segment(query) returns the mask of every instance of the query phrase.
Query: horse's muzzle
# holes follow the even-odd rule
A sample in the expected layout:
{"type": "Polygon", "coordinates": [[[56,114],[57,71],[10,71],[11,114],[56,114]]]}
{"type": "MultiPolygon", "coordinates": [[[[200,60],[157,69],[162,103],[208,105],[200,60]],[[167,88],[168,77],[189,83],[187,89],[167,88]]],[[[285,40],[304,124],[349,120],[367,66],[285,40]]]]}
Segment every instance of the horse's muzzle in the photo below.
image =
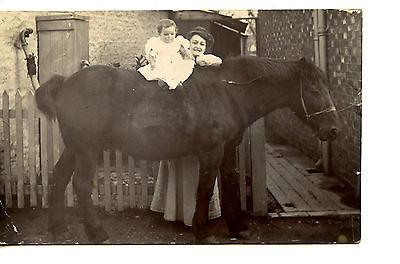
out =
{"type": "Polygon", "coordinates": [[[317,134],[317,135],[321,141],[332,141],[337,138],[340,132],[340,129],[336,126],[329,126],[331,127],[320,128],[318,133],[317,134]]]}
{"type": "Polygon", "coordinates": [[[340,132],[339,128],[334,126],[331,127],[331,128],[328,136],[329,140],[333,140],[336,139],[340,132]]]}

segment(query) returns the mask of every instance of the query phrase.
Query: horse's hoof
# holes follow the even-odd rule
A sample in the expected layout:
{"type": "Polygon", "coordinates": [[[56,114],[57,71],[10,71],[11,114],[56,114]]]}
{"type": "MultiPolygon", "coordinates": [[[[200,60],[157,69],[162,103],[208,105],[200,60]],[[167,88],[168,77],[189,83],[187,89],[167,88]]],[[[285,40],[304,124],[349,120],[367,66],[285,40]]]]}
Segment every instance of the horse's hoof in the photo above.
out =
{"type": "Polygon", "coordinates": [[[63,223],[62,224],[56,225],[51,225],[48,230],[49,232],[52,236],[52,240],[57,243],[62,243],[72,239],[72,235],[70,231],[67,226],[63,223]]]}
{"type": "Polygon", "coordinates": [[[73,240],[73,236],[72,235],[69,231],[64,231],[66,232],[58,233],[52,233],[52,238],[53,242],[58,243],[67,243],[72,241],[73,240]]]}
{"type": "Polygon", "coordinates": [[[245,231],[235,232],[237,233],[232,233],[231,236],[233,238],[245,240],[249,240],[251,235],[249,230],[243,230],[245,231]]]}
{"type": "Polygon", "coordinates": [[[1,233],[2,230],[0,230],[0,244],[2,243],[9,244],[17,244],[21,242],[20,236],[18,232],[14,229],[14,226],[13,226],[9,225],[11,226],[7,226],[3,229],[5,229],[3,233],[1,233]]]}
{"type": "Polygon", "coordinates": [[[217,244],[218,242],[216,238],[214,237],[216,236],[210,235],[212,236],[208,236],[200,239],[195,240],[198,242],[196,243],[203,244],[217,244]]]}
{"type": "Polygon", "coordinates": [[[86,234],[90,243],[97,244],[101,244],[108,240],[109,238],[108,234],[106,232],[101,225],[94,227],[88,224],[86,224],[84,225],[86,234]]]}
{"type": "Polygon", "coordinates": [[[102,244],[110,245],[111,243],[110,239],[108,239],[104,241],[103,240],[102,244]]]}

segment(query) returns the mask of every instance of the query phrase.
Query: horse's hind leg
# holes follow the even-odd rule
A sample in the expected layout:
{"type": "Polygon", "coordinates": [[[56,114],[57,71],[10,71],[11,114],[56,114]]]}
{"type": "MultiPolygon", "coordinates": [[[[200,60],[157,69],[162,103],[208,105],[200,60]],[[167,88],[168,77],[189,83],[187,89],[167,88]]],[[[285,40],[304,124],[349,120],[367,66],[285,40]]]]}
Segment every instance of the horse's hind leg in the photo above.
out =
{"type": "Polygon", "coordinates": [[[66,148],[63,152],[54,169],[54,173],[53,184],[49,185],[51,186],[49,204],[50,202],[49,211],[49,225],[48,230],[53,234],[56,239],[60,238],[62,239],[63,235],[68,231],[67,228],[64,217],[64,195],[66,187],[70,180],[75,166],[75,160],[73,152],[66,148]]]}
{"type": "Polygon", "coordinates": [[[93,153],[86,153],[77,155],[75,160],[76,166],[76,173],[73,179],[73,186],[75,191],[77,195],[78,202],[82,210],[83,214],[84,221],[85,231],[90,242],[97,244],[103,242],[109,238],[102,226],[96,212],[91,199],[92,188],[91,183],[96,169],[97,161],[97,155],[93,153]]]}
{"type": "Polygon", "coordinates": [[[248,235],[245,231],[249,228],[248,227],[244,220],[241,209],[240,204],[239,192],[238,173],[235,167],[235,147],[227,147],[225,150],[224,157],[221,164],[221,189],[222,199],[221,203],[222,211],[222,215],[227,224],[229,230],[232,235],[239,238],[243,238],[248,235]]]}

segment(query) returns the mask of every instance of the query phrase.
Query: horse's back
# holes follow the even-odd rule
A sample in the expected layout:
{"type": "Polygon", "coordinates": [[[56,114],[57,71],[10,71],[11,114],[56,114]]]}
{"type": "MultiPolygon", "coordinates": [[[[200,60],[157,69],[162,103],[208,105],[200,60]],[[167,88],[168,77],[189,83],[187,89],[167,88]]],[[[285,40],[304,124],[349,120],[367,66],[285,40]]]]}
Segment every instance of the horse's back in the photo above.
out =
{"type": "Polygon", "coordinates": [[[197,73],[192,79],[185,83],[183,87],[176,90],[162,90],[155,81],[151,82],[146,80],[138,72],[118,69],[100,65],[86,68],[74,74],[65,80],[61,89],[55,98],[57,103],[57,116],[62,134],[66,144],[104,146],[110,142],[114,148],[126,148],[136,155],[139,150],[143,154],[149,153],[144,158],[151,159],[152,154],[158,157],[193,153],[197,147],[209,148],[221,141],[223,137],[237,130],[233,111],[224,88],[220,82],[207,71],[197,73]],[[157,149],[164,143],[165,154],[157,149]]]}
{"type": "Polygon", "coordinates": [[[81,70],[72,75],[64,81],[63,86],[55,97],[57,116],[60,126],[62,132],[67,141],[92,140],[98,140],[106,134],[116,120],[120,118],[124,109],[128,107],[128,104],[140,101],[132,99],[141,96],[135,93],[135,87],[138,77],[135,71],[128,71],[105,66],[99,65],[89,67],[81,70]]]}

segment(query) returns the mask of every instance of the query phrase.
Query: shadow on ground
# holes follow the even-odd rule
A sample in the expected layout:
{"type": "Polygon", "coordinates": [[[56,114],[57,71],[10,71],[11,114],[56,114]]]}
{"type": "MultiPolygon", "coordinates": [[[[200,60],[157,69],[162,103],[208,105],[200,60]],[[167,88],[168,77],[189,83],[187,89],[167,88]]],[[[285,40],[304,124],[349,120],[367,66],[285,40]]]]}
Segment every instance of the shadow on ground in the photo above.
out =
{"type": "MultiPolygon", "coordinates": [[[[234,240],[229,238],[229,234],[223,219],[217,219],[212,222],[214,233],[218,242],[222,244],[308,244],[331,243],[358,243],[360,239],[360,216],[290,218],[276,218],[258,217],[247,215],[251,236],[249,240],[234,240]]],[[[99,210],[99,215],[105,229],[110,236],[110,244],[194,244],[194,237],[190,228],[180,223],[168,222],[163,219],[162,214],[152,212],[148,210],[129,209],[122,212],[114,212],[108,213],[103,210],[99,210]]],[[[47,209],[14,209],[8,211],[18,229],[18,240],[20,244],[88,244],[80,218],[78,209],[67,209],[66,220],[73,238],[68,241],[53,241],[47,230],[47,209]]],[[[15,245],[16,241],[2,241],[15,245]]]]}

